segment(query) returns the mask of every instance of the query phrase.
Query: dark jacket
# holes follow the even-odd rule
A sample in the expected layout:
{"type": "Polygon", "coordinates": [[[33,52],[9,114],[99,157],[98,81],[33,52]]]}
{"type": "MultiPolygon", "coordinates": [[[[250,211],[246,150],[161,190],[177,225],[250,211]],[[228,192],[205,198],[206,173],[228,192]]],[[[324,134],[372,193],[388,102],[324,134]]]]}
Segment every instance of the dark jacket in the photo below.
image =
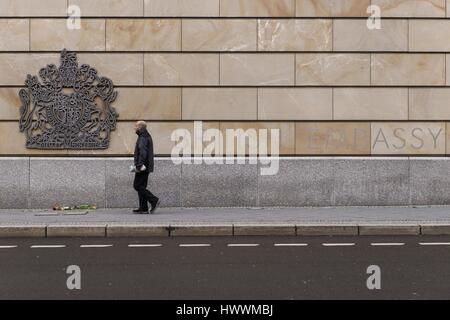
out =
{"type": "Polygon", "coordinates": [[[153,144],[152,137],[146,129],[144,129],[139,131],[134,153],[134,164],[139,170],[142,165],[146,166],[148,172],[153,172],[154,168],[154,159],[153,144]]]}

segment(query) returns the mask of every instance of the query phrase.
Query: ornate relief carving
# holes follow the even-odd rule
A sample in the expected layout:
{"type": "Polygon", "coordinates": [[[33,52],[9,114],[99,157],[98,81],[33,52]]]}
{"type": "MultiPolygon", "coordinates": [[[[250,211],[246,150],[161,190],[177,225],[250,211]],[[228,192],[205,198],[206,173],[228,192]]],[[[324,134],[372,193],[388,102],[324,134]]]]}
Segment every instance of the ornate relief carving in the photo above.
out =
{"type": "Polygon", "coordinates": [[[40,82],[37,76],[28,75],[25,84],[27,88],[20,90],[19,94],[22,104],[20,111],[20,131],[25,133],[27,138],[26,147],[37,149],[104,149],[109,147],[110,132],[115,129],[118,114],[111,105],[117,97],[117,93],[111,80],[105,77],[100,77],[95,69],[86,64],[78,66],[76,53],[64,50],[61,53],[61,64],[58,68],[52,64],[47,66],[39,71],[40,82]]]}

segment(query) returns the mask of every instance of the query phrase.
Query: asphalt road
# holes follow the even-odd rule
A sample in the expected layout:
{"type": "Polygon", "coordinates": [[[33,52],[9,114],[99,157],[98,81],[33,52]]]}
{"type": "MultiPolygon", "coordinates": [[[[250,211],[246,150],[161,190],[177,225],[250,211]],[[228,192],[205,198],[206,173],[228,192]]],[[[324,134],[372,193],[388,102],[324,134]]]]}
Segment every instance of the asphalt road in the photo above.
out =
{"type": "Polygon", "coordinates": [[[450,237],[413,236],[409,237],[181,237],[142,238],[42,239],[0,239],[0,299],[233,299],[444,299],[450,299],[450,237]],[[68,290],[66,269],[71,265],[78,265],[81,271],[81,290],[68,290]],[[381,289],[369,290],[366,285],[367,269],[371,265],[379,265],[381,273],[381,289]]]}

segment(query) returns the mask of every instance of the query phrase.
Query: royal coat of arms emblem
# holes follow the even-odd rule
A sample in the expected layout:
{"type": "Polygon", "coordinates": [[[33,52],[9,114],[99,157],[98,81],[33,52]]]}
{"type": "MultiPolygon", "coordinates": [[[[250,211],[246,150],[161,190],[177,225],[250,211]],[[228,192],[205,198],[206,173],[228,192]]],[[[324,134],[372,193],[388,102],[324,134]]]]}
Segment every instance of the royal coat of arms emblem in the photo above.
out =
{"type": "Polygon", "coordinates": [[[37,76],[28,75],[25,82],[26,88],[19,91],[19,96],[22,103],[20,110],[20,131],[26,133],[26,147],[34,149],[105,149],[109,147],[110,132],[115,129],[118,114],[111,105],[117,97],[117,93],[111,80],[105,77],[100,77],[95,69],[88,65],[84,64],[79,67],[76,52],[69,52],[64,49],[61,53],[61,64],[58,68],[52,63],[39,71],[40,82],[37,76]]]}

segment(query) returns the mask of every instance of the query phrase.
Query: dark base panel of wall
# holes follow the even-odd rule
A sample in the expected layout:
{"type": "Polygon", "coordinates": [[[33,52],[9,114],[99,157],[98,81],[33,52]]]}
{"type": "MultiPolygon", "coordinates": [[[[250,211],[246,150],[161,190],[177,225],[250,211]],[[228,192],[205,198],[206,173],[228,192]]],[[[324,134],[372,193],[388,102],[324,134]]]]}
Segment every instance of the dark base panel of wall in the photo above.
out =
{"type": "MultiPolygon", "coordinates": [[[[150,175],[149,189],[162,200],[161,207],[261,207],[387,206],[428,205],[450,205],[450,158],[378,157],[342,157],[306,158],[281,158],[277,175],[261,175],[261,169],[268,164],[246,164],[188,164],[176,165],[168,158],[157,158],[155,164],[155,172],[150,175]]],[[[50,209],[56,203],[69,206],[81,204],[95,204],[100,208],[125,208],[138,207],[137,195],[132,186],[134,174],[129,173],[132,158],[0,158],[0,208],[37,209],[50,209]]]]}

